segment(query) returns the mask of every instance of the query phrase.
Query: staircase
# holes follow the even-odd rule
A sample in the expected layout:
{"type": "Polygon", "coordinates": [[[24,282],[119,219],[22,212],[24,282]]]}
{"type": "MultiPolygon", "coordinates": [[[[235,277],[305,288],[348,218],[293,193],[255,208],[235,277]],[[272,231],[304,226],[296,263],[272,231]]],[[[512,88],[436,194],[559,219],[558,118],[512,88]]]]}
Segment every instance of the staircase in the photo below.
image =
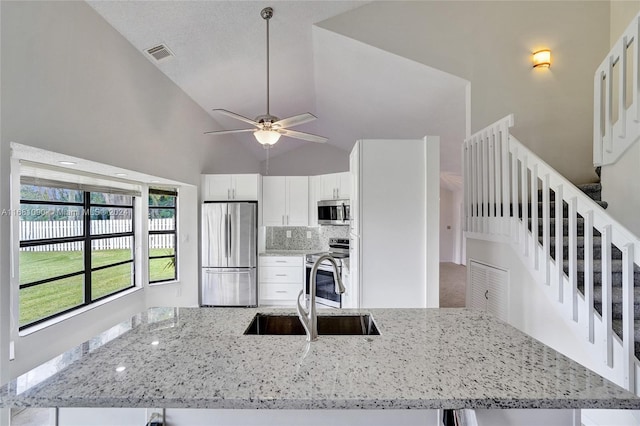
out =
{"type": "MultiPolygon", "coordinates": [[[[622,317],[623,313],[622,280],[623,271],[622,264],[622,251],[611,243],[611,281],[612,289],[611,296],[612,324],[615,334],[622,339],[622,317]]],[[[594,308],[598,314],[602,316],[602,238],[597,229],[593,229],[592,248],[593,267],[592,272],[594,308]]],[[[585,262],[585,239],[584,218],[577,213],[576,217],[577,231],[577,284],[578,290],[583,297],[585,296],[584,286],[585,262]]],[[[564,273],[568,278],[569,270],[569,223],[568,204],[563,201],[563,236],[562,240],[563,268],[564,273]]],[[[608,202],[600,200],[602,185],[598,182],[578,185],[576,186],[605,210],[608,202]]],[[[634,264],[634,318],[640,318],[640,268],[634,264]]],[[[555,241],[555,218],[550,218],[549,246],[548,255],[555,260],[556,252],[555,241]]],[[[634,350],[636,357],[640,359],[640,320],[636,320],[634,350]]],[[[542,246],[544,238],[542,219],[538,219],[538,241],[542,246]]],[[[543,199],[541,189],[538,193],[538,217],[542,217],[543,199]]],[[[550,209],[555,210],[555,194],[554,190],[549,190],[550,209]]],[[[531,208],[529,208],[528,229],[532,230],[531,208]]],[[[597,171],[599,177],[599,167],[597,171]]]]}
{"type": "Polygon", "coordinates": [[[606,212],[607,203],[601,200],[601,184],[591,183],[576,187],[511,135],[509,129],[514,123],[511,115],[470,136],[463,144],[465,231],[469,237],[510,244],[528,270],[560,312],[568,317],[575,332],[585,336],[592,356],[601,359],[610,370],[609,377],[633,392],[640,393],[640,267],[640,240],[606,212]]]}

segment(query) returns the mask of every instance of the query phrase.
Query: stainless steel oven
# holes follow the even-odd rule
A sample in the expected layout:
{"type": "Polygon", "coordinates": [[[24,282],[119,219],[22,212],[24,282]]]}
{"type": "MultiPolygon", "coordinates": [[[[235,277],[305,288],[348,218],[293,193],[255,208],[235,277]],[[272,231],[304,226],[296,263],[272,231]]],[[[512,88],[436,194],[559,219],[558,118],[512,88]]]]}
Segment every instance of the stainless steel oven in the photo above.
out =
{"type": "MultiPolygon", "coordinates": [[[[333,267],[329,264],[321,264],[317,270],[316,279],[316,303],[322,305],[335,308],[341,308],[342,304],[342,295],[336,292],[336,285],[333,267]]],[[[305,277],[306,295],[308,296],[309,294],[311,278],[311,271],[313,266],[313,262],[307,262],[306,267],[306,279],[305,277]]],[[[341,264],[337,262],[340,270],[336,273],[342,274],[341,264]]]]}
{"type": "Polygon", "coordinates": [[[318,201],[317,211],[318,213],[318,225],[348,225],[350,217],[350,199],[339,199],[337,200],[324,200],[318,201]]]}
{"type": "MultiPolygon", "coordinates": [[[[336,283],[333,267],[329,261],[324,261],[318,266],[316,277],[316,303],[320,305],[336,308],[342,308],[342,295],[336,291],[336,283]]],[[[330,250],[328,253],[333,256],[338,266],[336,273],[342,276],[343,260],[349,257],[349,239],[331,238],[329,241],[330,250]]],[[[326,254],[327,252],[306,255],[306,263],[305,292],[308,301],[310,288],[311,276],[311,271],[316,261],[322,254],[326,254]]]]}

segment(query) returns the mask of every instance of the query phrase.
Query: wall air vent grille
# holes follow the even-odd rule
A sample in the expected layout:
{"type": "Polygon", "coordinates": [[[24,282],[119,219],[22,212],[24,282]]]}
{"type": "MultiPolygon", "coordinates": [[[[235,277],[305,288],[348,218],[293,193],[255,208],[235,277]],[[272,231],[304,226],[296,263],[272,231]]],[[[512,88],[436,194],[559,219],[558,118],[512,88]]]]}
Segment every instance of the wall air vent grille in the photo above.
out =
{"type": "Polygon", "coordinates": [[[145,50],[147,51],[145,52],[156,60],[156,61],[160,61],[170,57],[174,56],[173,52],[164,44],[161,44],[145,50]]]}

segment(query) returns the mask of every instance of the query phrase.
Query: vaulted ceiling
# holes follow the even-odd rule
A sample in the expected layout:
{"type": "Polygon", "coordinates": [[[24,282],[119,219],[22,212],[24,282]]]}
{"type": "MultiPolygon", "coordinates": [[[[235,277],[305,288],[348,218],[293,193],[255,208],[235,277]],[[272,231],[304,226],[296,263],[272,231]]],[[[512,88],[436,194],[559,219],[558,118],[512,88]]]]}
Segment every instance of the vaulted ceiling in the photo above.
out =
{"type": "MultiPolygon", "coordinates": [[[[439,135],[441,139],[441,167],[444,172],[456,174],[460,172],[460,145],[465,135],[465,80],[329,31],[316,24],[367,3],[354,1],[275,1],[271,3],[246,1],[132,2],[88,1],[94,9],[144,55],[144,50],[162,43],[166,44],[176,56],[155,63],[160,70],[214,118],[220,126],[202,131],[245,128],[244,123],[217,114],[211,109],[222,108],[253,118],[266,113],[266,47],[265,22],[259,15],[263,7],[272,6],[275,14],[270,23],[271,55],[271,113],[282,118],[306,112],[314,113],[319,120],[294,128],[328,137],[330,144],[348,151],[359,138],[417,138],[427,135],[439,135]]],[[[234,139],[259,159],[264,159],[266,153],[249,132],[235,135],[211,136],[211,143],[225,139],[234,139]]],[[[276,156],[308,142],[283,137],[271,150],[271,156],[276,156]]]]}

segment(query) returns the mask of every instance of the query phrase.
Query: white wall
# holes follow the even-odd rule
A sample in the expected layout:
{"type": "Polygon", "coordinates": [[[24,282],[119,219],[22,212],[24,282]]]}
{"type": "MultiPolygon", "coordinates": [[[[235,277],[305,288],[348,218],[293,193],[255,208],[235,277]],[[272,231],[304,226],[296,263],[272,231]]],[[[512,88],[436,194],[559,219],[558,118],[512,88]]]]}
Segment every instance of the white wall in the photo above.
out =
{"type": "Polygon", "coordinates": [[[514,135],[543,159],[573,182],[579,183],[595,179],[592,162],[592,114],[593,73],[609,48],[609,2],[539,1],[502,2],[472,1],[430,1],[426,2],[374,2],[322,22],[319,26],[471,81],[471,130],[476,131],[510,113],[515,113],[514,135]],[[531,67],[531,53],[540,46],[552,49],[553,65],[547,72],[534,72],[531,67]]]}
{"type": "Polygon", "coordinates": [[[464,226],[463,222],[464,218],[464,202],[463,200],[464,194],[463,190],[458,190],[453,193],[454,199],[455,230],[454,253],[453,263],[466,264],[465,257],[465,249],[464,226]]]}
{"type": "Polygon", "coordinates": [[[404,308],[437,307],[439,303],[439,205],[432,200],[439,200],[439,137],[428,136],[421,140],[358,140],[359,158],[359,188],[354,190],[358,204],[354,214],[358,218],[360,235],[359,250],[358,280],[360,291],[360,306],[364,308],[404,308]]]}
{"type": "Polygon", "coordinates": [[[186,306],[195,307],[199,305],[199,239],[199,213],[198,200],[199,192],[197,186],[182,186],[179,192],[178,205],[178,245],[177,249],[178,257],[178,281],[172,283],[151,285],[147,287],[145,296],[146,307],[167,306],[186,306]]]}
{"type": "Polygon", "coordinates": [[[297,148],[285,152],[269,159],[269,166],[267,174],[266,160],[262,161],[260,167],[261,173],[266,175],[281,176],[300,176],[326,174],[340,172],[344,172],[349,170],[349,152],[343,150],[332,145],[316,143],[308,143],[297,148]]]}
{"type": "Polygon", "coordinates": [[[563,316],[558,309],[555,309],[553,303],[542,290],[540,286],[530,274],[525,266],[509,244],[467,238],[467,261],[476,260],[508,270],[510,279],[509,286],[509,323],[525,333],[535,338],[559,352],[610,380],[617,383],[622,383],[622,372],[610,370],[601,360],[592,354],[593,350],[586,338],[572,330],[569,325],[571,319],[567,316],[563,316]]]}
{"type": "MultiPolygon", "coordinates": [[[[640,162],[640,145],[636,141],[623,155],[616,163],[602,167],[601,181],[602,185],[602,199],[609,204],[607,210],[613,217],[636,235],[640,235],[640,185],[640,170],[638,166],[640,162]]],[[[614,44],[640,10],[640,1],[615,1],[611,2],[610,45],[614,44]]]]}
{"type": "MultiPolygon", "coordinates": [[[[202,131],[216,127],[213,119],[187,96],[85,3],[63,2],[0,2],[0,59],[2,63],[0,125],[0,209],[10,209],[10,188],[9,145],[11,141],[195,185],[199,185],[199,176],[206,163],[208,171],[259,171],[259,163],[239,143],[216,143],[203,135],[202,131]]],[[[0,227],[0,382],[5,381],[79,343],[147,306],[146,290],[139,291],[17,340],[15,361],[7,362],[10,330],[9,302],[10,280],[9,253],[9,217],[2,216],[0,227]]],[[[197,270],[187,273],[197,262],[197,231],[197,192],[194,186],[192,194],[186,189],[184,202],[189,212],[179,220],[190,221],[190,240],[181,242],[181,247],[189,257],[181,258],[182,272],[181,297],[176,297],[177,288],[153,288],[148,291],[150,304],[197,304],[197,270]]]]}
{"type": "Polygon", "coordinates": [[[454,213],[456,209],[454,202],[454,196],[453,192],[441,186],[440,191],[440,262],[454,262],[455,230],[455,217],[454,213]]]}
{"type": "Polygon", "coordinates": [[[602,167],[601,177],[602,189],[602,200],[608,202],[607,212],[623,225],[636,235],[640,235],[640,169],[637,164],[640,164],[640,144],[636,141],[616,163],[602,167]]]}
{"type": "Polygon", "coordinates": [[[610,0],[610,46],[613,46],[617,40],[628,26],[631,20],[640,10],[640,0],[610,0]]]}

